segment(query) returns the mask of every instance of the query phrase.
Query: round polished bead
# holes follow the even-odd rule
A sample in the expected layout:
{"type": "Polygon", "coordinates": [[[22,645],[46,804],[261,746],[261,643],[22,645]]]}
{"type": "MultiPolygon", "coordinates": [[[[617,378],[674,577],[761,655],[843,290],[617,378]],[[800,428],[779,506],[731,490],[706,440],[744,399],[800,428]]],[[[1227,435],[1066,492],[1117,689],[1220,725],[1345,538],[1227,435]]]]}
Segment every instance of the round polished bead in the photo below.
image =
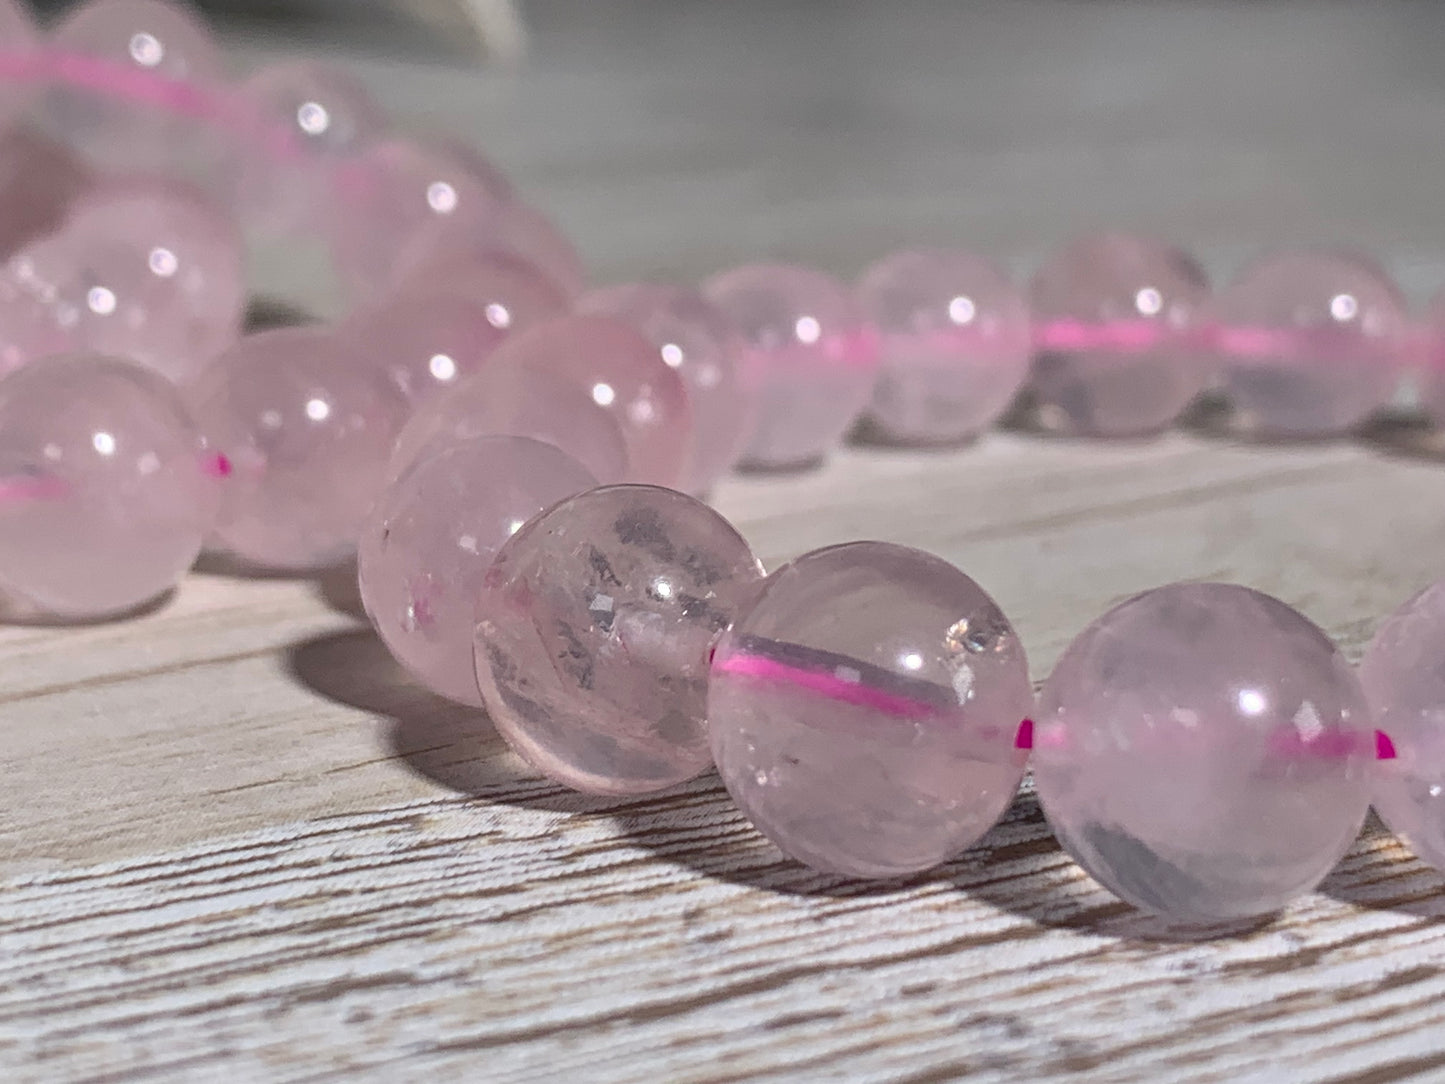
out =
{"type": "Polygon", "coordinates": [[[687,466],[692,440],[692,411],[682,378],[639,333],[621,322],[602,317],[578,315],[548,321],[510,339],[494,354],[489,369],[501,389],[507,381],[533,370],[553,374],[591,395],[595,403],[609,411],[618,423],[627,446],[631,480],[669,486],[677,485],[687,466]]]}
{"type": "Polygon", "coordinates": [[[76,352],[78,345],[73,335],[60,325],[52,308],[34,294],[28,286],[17,279],[7,269],[0,273],[0,376],[41,358],[76,352]]]}
{"type": "Polygon", "coordinates": [[[599,794],[639,794],[663,789],[701,773],[711,762],[706,726],[708,659],[714,642],[755,594],[762,570],[738,532],[708,507],[678,492],[645,486],[618,486],[593,490],[568,500],[535,519],[504,544],[486,578],[477,633],[477,672],[486,709],[504,738],[540,772],[574,789],[599,794]]]}
{"type": "Polygon", "coordinates": [[[1033,708],[1024,649],[1000,610],[976,583],[942,559],[886,543],[862,542],[816,550],[770,575],[758,600],[721,640],[712,664],[708,711],[713,755],[728,790],[753,823],[789,855],[819,870],[857,877],[895,877],[927,869],[977,843],[1011,804],[1022,778],[1026,757],[1017,747],[1018,730],[1033,708]]]}
{"type": "Polygon", "coordinates": [[[735,465],[751,432],[758,396],[751,373],[742,369],[743,346],[724,315],[693,290],[639,283],[597,290],[583,297],[577,305],[580,312],[616,318],[639,330],[654,346],[665,363],[679,373],[686,385],[693,413],[694,439],[691,457],[678,487],[696,494],[705,493],[735,465]]]}
{"type": "Polygon", "coordinates": [[[158,170],[197,155],[201,130],[194,120],[149,101],[156,87],[146,82],[143,94],[131,94],[129,73],[181,83],[220,85],[226,74],[219,49],[202,22],[182,4],[159,0],[92,0],[76,7],[53,31],[49,45],[63,53],[85,54],[115,67],[111,73],[87,72],[87,81],[95,79],[115,92],[97,91],[91,87],[53,86],[46,95],[46,119],[69,141],[116,171],[158,170]]]}
{"type": "Polygon", "coordinates": [[[794,266],[752,265],[719,274],[705,284],[703,294],[723,311],[741,335],[749,352],[744,364],[757,375],[760,403],[757,420],[741,461],[749,467],[772,469],[807,466],[818,461],[841,440],[870,399],[877,373],[876,337],[868,330],[848,289],[826,275],[794,266]]]}
{"type": "Polygon", "coordinates": [[[1177,922],[1196,924],[1264,917],[1315,887],[1353,844],[1367,811],[1375,739],[1363,693],[1350,667],[1324,633],[1297,612],[1271,597],[1232,584],[1181,584],[1156,589],[1123,603],[1093,623],[1069,647],[1041,692],[1032,763],[1038,795],[1050,824],[1066,850],[1098,881],[1128,902],[1177,922]]]}
{"type": "Polygon", "coordinates": [[[551,218],[535,207],[515,199],[507,204],[500,215],[496,245],[501,250],[513,253],[542,270],[570,297],[576,297],[584,290],[586,283],[585,269],[577,249],[551,218]]]}
{"type": "Polygon", "coordinates": [[[194,412],[210,446],[234,466],[216,528],[217,542],[243,560],[267,567],[299,570],[320,568],[344,558],[353,552],[362,524],[384,481],[388,453],[400,425],[396,403],[384,387],[339,349],[333,335],[321,328],[287,328],[249,335],[213,364],[193,391],[194,412]]]}
{"type": "Polygon", "coordinates": [[[1262,435],[1305,437],[1334,435],[1355,428],[1392,399],[1405,369],[1406,306],[1397,289],[1372,261],[1348,254],[1303,252],[1278,255],[1253,264],[1207,306],[1208,323],[1223,391],[1230,402],[1238,429],[1262,435]]]}
{"type": "Polygon", "coordinates": [[[1021,292],[986,260],[957,250],[913,250],[893,254],[871,267],[860,280],[859,295],[863,312],[878,331],[881,370],[869,414],[877,433],[887,440],[907,444],[947,444],[970,439],[1001,417],[1027,379],[1032,355],[1029,313],[1021,292]]]}
{"type": "Polygon", "coordinates": [[[498,548],[530,518],[564,498],[596,486],[596,481],[583,466],[553,446],[522,437],[493,436],[462,443],[414,465],[388,488],[367,519],[358,548],[359,584],[367,615],[392,654],[432,691],[462,703],[481,705],[474,668],[472,635],[478,619],[477,604],[484,577],[498,548]]]}
{"type": "Polygon", "coordinates": [[[476,253],[438,252],[415,266],[397,283],[392,297],[447,296],[460,298],[484,305],[494,323],[509,332],[521,331],[547,319],[564,314],[570,307],[568,296],[544,272],[513,254],[496,252],[476,253]]]}
{"type": "Polygon", "coordinates": [[[355,292],[368,295],[387,288],[437,250],[463,246],[464,239],[496,236],[498,217],[509,195],[498,190],[490,177],[479,174],[464,155],[444,143],[391,139],[377,143],[336,173],[339,194],[329,228],[333,257],[342,281],[355,292]]]}
{"type": "Polygon", "coordinates": [[[453,445],[490,435],[514,435],[527,437],[555,446],[580,463],[602,484],[622,482],[628,475],[628,453],[621,429],[611,412],[597,405],[590,393],[555,375],[544,371],[525,371],[498,382],[486,370],[418,409],[403,427],[392,452],[389,474],[394,479],[412,465],[453,445]]]}
{"type": "Polygon", "coordinates": [[[340,347],[353,358],[353,363],[374,373],[395,394],[408,412],[436,397],[449,393],[468,377],[478,372],[510,330],[503,315],[479,302],[443,294],[413,295],[388,300],[360,309],[340,325],[337,332],[340,347]]]}
{"type": "Polygon", "coordinates": [[[58,324],[84,349],[137,361],[179,384],[190,381],[239,336],[246,298],[241,242],[228,218],[189,188],[158,181],[132,181],[97,188],[77,203],[60,232],[35,243],[13,257],[7,273],[51,308],[58,324]]]}
{"type": "Polygon", "coordinates": [[[1205,276],[1196,263],[1176,247],[1142,238],[1112,234],[1083,239],[1065,248],[1041,269],[1031,285],[1036,355],[1031,384],[1040,425],[1059,433],[1102,436],[1132,436],[1154,432],[1169,426],[1202,390],[1209,376],[1191,344],[1190,335],[1208,291],[1205,276]]]}
{"type": "Polygon", "coordinates": [[[210,468],[197,431],[173,389],[155,374],[113,359],[75,355],[39,362],[0,381],[0,590],[21,612],[72,619],[103,618],[133,609],[171,589],[191,565],[214,518],[223,469],[210,468]]]}
{"type": "Polygon", "coordinates": [[[1375,808],[1385,822],[1419,857],[1438,869],[1445,870],[1445,675],[1439,661],[1445,657],[1445,581],[1438,582],[1408,601],[1380,626],[1360,665],[1360,679],[1377,724],[1387,736],[1396,756],[1379,763],[1373,793],[1375,808]]]}

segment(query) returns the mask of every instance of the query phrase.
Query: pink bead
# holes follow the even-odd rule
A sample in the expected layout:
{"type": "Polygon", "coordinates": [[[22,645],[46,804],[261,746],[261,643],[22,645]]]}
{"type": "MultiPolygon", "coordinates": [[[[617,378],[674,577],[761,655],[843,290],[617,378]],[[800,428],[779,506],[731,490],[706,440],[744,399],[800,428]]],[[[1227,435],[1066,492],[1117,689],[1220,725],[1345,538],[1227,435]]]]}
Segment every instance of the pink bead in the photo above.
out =
{"type": "Polygon", "coordinates": [[[471,253],[441,252],[421,262],[396,284],[392,296],[452,296],[483,304],[494,313],[493,319],[511,332],[521,331],[546,319],[564,314],[571,306],[567,296],[543,271],[509,253],[471,253]]]}
{"type": "Polygon", "coordinates": [[[770,575],[759,599],[721,640],[713,660],[708,708],[713,753],[727,789],[753,823],[787,854],[819,870],[857,877],[894,877],[928,869],[977,843],[1011,804],[1023,775],[1026,757],[1017,747],[1017,736],[1034,703],[1024,651],[1007,620],[979,586],[951,565],[926,553],[886,543],[861,542],[815,551],[770,575]]]}
{"type": "Polygon", "coordinates": [[[223,547],[246,561],[273,568],[303,570],[323,567],[347,557],[354,549],[363,522],[384,482],[387,455],[399,426],[395,402],[377,382],[340,350],[333,336],[324,328],[287,328],[247,336],[207,371],[193,391],[196,415],[211,448],[227,457],[233,468],[215,534],[223,547]]]}
{"type": "Polygon", "coordinates": [[[234,199],[247,221],[276,234],[317,225],[320,208],[331,203],[330,170],[347,156],[358,154],[367,142],[380,136],[387,126],[384,114],[360,82],[344,69],[316,62],[287,60],[255,72],[240,88],[241,98],[252,106],[267,133],[287,134],[294,154],[279,155],[265,145],[250,148],[241,158],[234,199]]]}
{"type": "Polygon", "coordinates": [[[0,381],[0,592],[21,612],[72,619],[105,617],[131,610],[172,588],[192,564],[215,515],[219,484],[209,467],[197,431],[173,390],[160,378],[127,364],[103,358],[72,356],[37,363],[0,381]]]}
{"type": "MultiPolygon", "coordinates": [[[[23,0],[0,0],[0,53],[17,58],[34,48],[38,35],[33,21],[23,0]]],[[[14,117],[26,108],[31,98],[31,88],[19,82],[0,83],[0,126],[8,125],[14,117]]]]}
{"type": "Polygon", "coordinates": [[[687,387],[694,419],[694,445],[679,488],[695,494],[705,493],[725,475],[737,461],[751,432],[758,399],[753,374],[741,369],[743,347],[725,316],[693,290],[637,283],[597,290],[583,297],[577,306],[580,312],[616,318],[640,331],[656,348],[664,362],[679,373],[687,387]]]}
{"type": "Polygon", "coordinates": [[[708,657],[714,643],[756,591],[762,570],[737,532],[710,508],[680,493],[652,487],[620,486],[593,490],[563,502],[523,528],[503,546],[487,576],[477,635],[477,672],[485,707],[503,737],[538,771],[574,789],[598,794],[638,794],[661,790],[703,772],[710,763],[706,723],[708,657]]]}
{"type": "Polygon", "coordinates": [[[375,374],[393,391],[408,411],[454,389],[458,384],[477,372],[510,331],[505,313],[456,296],[412,294],[360,309],[340,325],[337,334],[341,348],[353,358],[353,363],[375,374]]]}
{"type": "Polygon", "coordinates": [[[1445,580],[1416,595],[1381,624],[1361,663],[1359,677],[1377,724],[1387,736],[1397,756],[1379,763],[1373,793],[1376,811],[1419,857],[1438,869],[1445,869],[1445,677],[1440,660],[1445,657],[1445,580]]]}
{"type": "Polygon", "coordinates": [[[412,140],[392,139],[376,144],[338,173],[340,186],[330,226],[332,252],[342,281],[359,294],[370,294],[385,289],[440,248],[465,247],[472,239],[496,236],[499,214],[509,195],[489,177],[478,174],[465,157],[446,145],[412,140]]]}
{"type": "MultiPolygon", "coordinates": [[[[169,80],[218,85],[226,77],[220,51],[202,22],[184,5],[163,0],[91,0],[76,7],[53,31],[49,42],[56,51],[89,55],[116,66],[116,79],[123,80],[128,69],[169,80]]],[[[46,95],[46,117],[70,142],[115,171],[156,171],[197,154],[200,131],[195,121],[160,108],[89,89],[54,87],[46,95]]]]}
{"type": "Polygon", "coordinates": [[[1208,287],[1200,267],[1177,248],[1147,239],[1111,234],[1083,239],[1068,246],[1042,268],[1032,283],[1031,300],[1038,338],[1032,385],[1041,426],[1061,433],[1102,436],[1130,436],[1150,433],[1168,427],[1203,389],[1209,372],[1198,360],[1189,336],[1208,287]]]}
{"type": "Polygon", "coordinates": [[[572,316],[549,321],[511,339],[494,355],[489,368],[501,389],[507,381],[529,371],[544,371],[563,378],[612,414],[622,430],[633,480],[675,487],[685,471],[692,443],[692,414],[682,377],[662,360],[657,350],[635,330],[616,321],[595,316],[572,316]]]}
{"type": "Polygon", "coordinates": [[[869,415],[881,437],[904,444],[943,444],[968,440],[992,424],[1007,410],[1028,376],[1032,355],[1029,314],[1022,294],[990,263],[968,253],[952,250],[917,250],[895,253],[869,268],[859,286],[860,305],[880,335],[881,370],[869,415]]]}
{"type": "Polygon", "coordinates": [[[501,213],[496,245],[500,250],[514,253],[542,270],[570,297],[576,297],[584,290],[586,283],[585,269],[576,248],[548,216],[531,205],[512,199],[501,213]]]}
{"type": "Polygon", "coordinates": [[[597,485],[585,468],[555,447],[522,437],[492,436],[460,444],[415,465],[390,486],[368,518],[358,550],[360,592],[373,626],[396,658],[434,692],[460,702],[481,706],[474,666],[472,635],[478,620],[477,605],[485,575],[498,548],[529,519],[559,501],[597,485]]]}
{"type": "Polygon", "coordinates": [[[816,462],[841,440],[870,399],[877,373],[876,338],[867,328],[847,288],[827,276],[803,268],[775,265],[752,265],[717,275],[704,285],[703,294],[727,315],[751,352],[745,364],[758,375],[761,401],[758,420],[743,457],[743,465],[762,468],[802,467],[816,462]]]}
{"type": "Polygon", "coordinates": [[[84,349],[137,361],[180,384],[193,379],[239,336],[246,299],[241,243],[229,220],[197,194],[185,187],[159,181],[130,181],[97,188],[75,205],[60,233],[37,242],[12,258],[8,273],[50,307],[60,327],[84,349]]]}
{"type": "Polygon", "coordinates": [[[485,370],[415,412],[401,432],[392,453],[389,475],[394,478],[411,466],[454,445],[490,435],[517,435],[548,443],[564,451],[604,484],[620,483],[628,474],[627,450],[622,431],[611,412],[597,405],[591,394],[548,372],[526,371],[496,382],[485,370]]]}
{"type": "Polygon", "coordinates": [[[71,206],[93,182],[90,172],[64,148],[21,126],[0,134],[0,258],[8,258],[25,245],[58,229],[71,206]]]}
{"type": "Polygon", "coordinates": [[[1180,584],[1149,591],[1109,611],[1074,640],[1043,688],[1036,722],[1033,773],[1044,812],[1064,847],[1093,877],[1128,902],[1174,920],[1195,924],[1267,916],[1316,886],[1351,846],[1366,814],[1375,741],[1370,712],[1353,671],[1323,632],[1285,604],[1247,588],[1223,584],[1180,584]]]}
{"type": "Polygon", "coordinates": [[[1354,428],[1392,399],[1405,369],[1404,342],[1407,326],[1406,307],[1397,289],[1373,263],[1355,255],[1315,252],[1280,254],[1252,265],[1207,308],[1208,323],[1223,387],[1239,429],[1264,435],[1301,436],[1333,435],[1354,428]]]}
{"type": "Polygon", "coordinates": [[[7,271],[0,275],[0,376],[39,359],[56,355],[75,352],[77,348],[75,337],[58,323],[51,308],[7,271]]]}

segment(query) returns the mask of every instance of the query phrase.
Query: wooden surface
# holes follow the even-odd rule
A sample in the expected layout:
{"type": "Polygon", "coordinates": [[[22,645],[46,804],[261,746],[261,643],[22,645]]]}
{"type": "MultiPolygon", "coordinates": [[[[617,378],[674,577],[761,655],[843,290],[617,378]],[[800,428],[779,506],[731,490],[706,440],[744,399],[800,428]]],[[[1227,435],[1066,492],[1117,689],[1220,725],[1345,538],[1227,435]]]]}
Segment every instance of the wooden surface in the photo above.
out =
{"type": "MultiPolygon", "coordinates": [[[[406,685],[355,613],[343,575],[320,584],[231,578],[214,562],[150,615],[97,628],[0,630],[0,1079],[7,1081],[720,1081],[754,1079],[896,1081],[1388,1081],[1445,1077],[1445,885],[1375,830],[1317,893],[1251,935],[1202,943],[1179,940],[1094,887],[1057,849],[1027,794],[977,851],[905,886],[841,884],[785,861],[741,822],[713,777],[644,802],[585,800],[528,777],[481,720],[406,685]]],[[[398,110],[476,134],[579,235],[602,276],[704,272],[754,250],[807,258],[843,273],[904,239],[968,240],[1023,265],[1059,235],[1110,222],[1169,230],[1224,267],[1257,241],[1354,236],[1377,247],[1416,292],[1435,286],[1445,234],[1437,198],[1445,148],[1445,90],[1416,41],[1434,22],[1419,6],[1012,5],[713,5],[569,6],[535,3],[537,62],[518,75],[479,77],[371,59],[364,70],[398,110]]],[[[953,560],[989,588],[1017,625],[1040,677],[1082,625],[1128,593],[1182,577],[1236,579],[1297,604],[1356,656],[1381,616],[1443,571],[1445,469],[1407,428],[1383,426],[1355,443],[1246,447],[1184,432],[1141,444],[1085,444],[1002,431],[955,453],[847,449],[819,473],[728,481],[716,497],[770,565],[817,545],[870,536],[922,546],[953,560]]],[[[270,51],[268,43],[238,43],[242,64],[270,51]]]]}

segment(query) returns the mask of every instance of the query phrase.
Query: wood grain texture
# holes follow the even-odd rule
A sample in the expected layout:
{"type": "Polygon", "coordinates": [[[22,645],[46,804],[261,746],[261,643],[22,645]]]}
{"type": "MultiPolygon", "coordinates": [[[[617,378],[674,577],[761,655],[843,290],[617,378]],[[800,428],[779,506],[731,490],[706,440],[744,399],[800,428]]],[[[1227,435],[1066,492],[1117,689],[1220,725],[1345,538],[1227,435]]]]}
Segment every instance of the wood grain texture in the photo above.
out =
{"type": "MultiPolygon", "coordinates": [[[[743,823],[712,776],[648,801],[582,799],[530,778],[480,718],[408,685],[358,617],[343,575],[321,584],[235,578],[211,561],[154,613],[94,629],[0,629],[0,1081],[734,1081],[738,1080],[1354,1082],[1445,1078],[1445,885],[1374,827],[1325,885],[1272,924],[1233,939],[1184,941],[1097,889],[1057,848],[1028,792],[981,847],[932,875],[881,887],[837,882],[788,862],[743,823]]],[[[1418,5],[894,4],[570,4],[535,2],[536,60],[521,72],[479,76],[371,59],[362,68],[391,106],[419,121],[482,136],[525,186],[574,229],[603,277],[702,273],[756,252],[800,257],[844,273],[901,240],[965,241],[1023,265],[1060,236],[1106,222],[1170,231],[1225,268],[1259,241],[1349,237],[1374,244],[1416,294],[1436,286],[1445,266],[1437,181],[1445,162],[1445,87],[1415,45],[1445,18],[1418,5]]],[[[870,536],[924,547],[955,561],[989,589],[1017,624],[1039,677],[1086,622],[1129,593],[1179,578],[1235,579],[1297,604],[1357,656],[1380,617],[1441,572],[1445,467],[1408,427],[1387,425],[1338,445],[1242,447],[1198,432],[1127,444],[1081,444],[1004,431],[947,454],[849,448],[818,473],[729,480],[715,497],[770,566],[817,545],[870,536]]],[[[305,286],[301,264],[279,262],[267,281],[305,286]]],[[[243,64],[275,46],[238,42],[243,64]]]]}

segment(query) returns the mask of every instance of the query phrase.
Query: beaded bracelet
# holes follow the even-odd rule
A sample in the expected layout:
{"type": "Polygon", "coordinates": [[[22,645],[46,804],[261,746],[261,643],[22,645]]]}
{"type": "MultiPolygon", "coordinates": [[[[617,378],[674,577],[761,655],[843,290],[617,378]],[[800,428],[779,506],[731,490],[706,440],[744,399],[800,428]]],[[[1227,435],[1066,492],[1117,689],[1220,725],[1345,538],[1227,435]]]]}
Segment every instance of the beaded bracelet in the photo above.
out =
{"type": "Polygon", "coordinates": [[[1445,869],[1445,677],[1445,581],[1385,621],[1356,675],[1323,632],[1285,604],[1237,585],[1184,583],[1152,590],[1110,610],[1074,640],[1035,699],[1023,650],[1008,620],[980,586],[943,560],[899,545],[862,541],[809,553],[766,576],[741,536],[699,498],[735,463],[780,470],[815,463],[864,413],[877,434],[896,443],[958,445],[995,422],[1025,388],[1040,427],[1079,435],[1135,435],[1168,427],[1212,382],[1244,433],[1316,437],[1348,431],[1389,401],[1408,371],[1427,410],[1445,417],[1438,334],[1415,326],[1382,270],[1350,254],[1293,254],[1262,261],[1212,297],[1195,263],[1169,246],[1116,234],[1080,241],[1049,262],[1025,297],[987,263],[954,251],[904,251],[872,267],[854,292],[815,271],[762,264],[720,274],[701,289],[632,285],[584,293],[575,253],[475,151],[385,136],[379,112],[344,75],[291,65],[227,89],[203,27],[160,0],[94,0],[42,44],[13,3],[0,3],[0,113],[31,115],[111,173],[164,161],[165,178],[103,177],[28,130],[9,135],[49,183],[1,190],[0,380],[0,586],[15,617],[96,621],[122,614],[168,591],[207,544],[262,568],[313,570],[356,553],[365,609],[388,648],[430,690],[481,709],[529,764],[564,785],[599,794],[648,794],[716,767],[752,823],[798,861],[850,877],[892,878],[922,871],[976,844],[1010,805],[1028,766],[1059,842],[1098,880],[1130,903],[1190,925],[1255,920],[1315,887],[1354,841],[1370,804],[1426,859],[1445,869]],[[241,237],[309,227],[328,233],[334,264],[361,304],[341,322],[242,334],[241,237]]]}

